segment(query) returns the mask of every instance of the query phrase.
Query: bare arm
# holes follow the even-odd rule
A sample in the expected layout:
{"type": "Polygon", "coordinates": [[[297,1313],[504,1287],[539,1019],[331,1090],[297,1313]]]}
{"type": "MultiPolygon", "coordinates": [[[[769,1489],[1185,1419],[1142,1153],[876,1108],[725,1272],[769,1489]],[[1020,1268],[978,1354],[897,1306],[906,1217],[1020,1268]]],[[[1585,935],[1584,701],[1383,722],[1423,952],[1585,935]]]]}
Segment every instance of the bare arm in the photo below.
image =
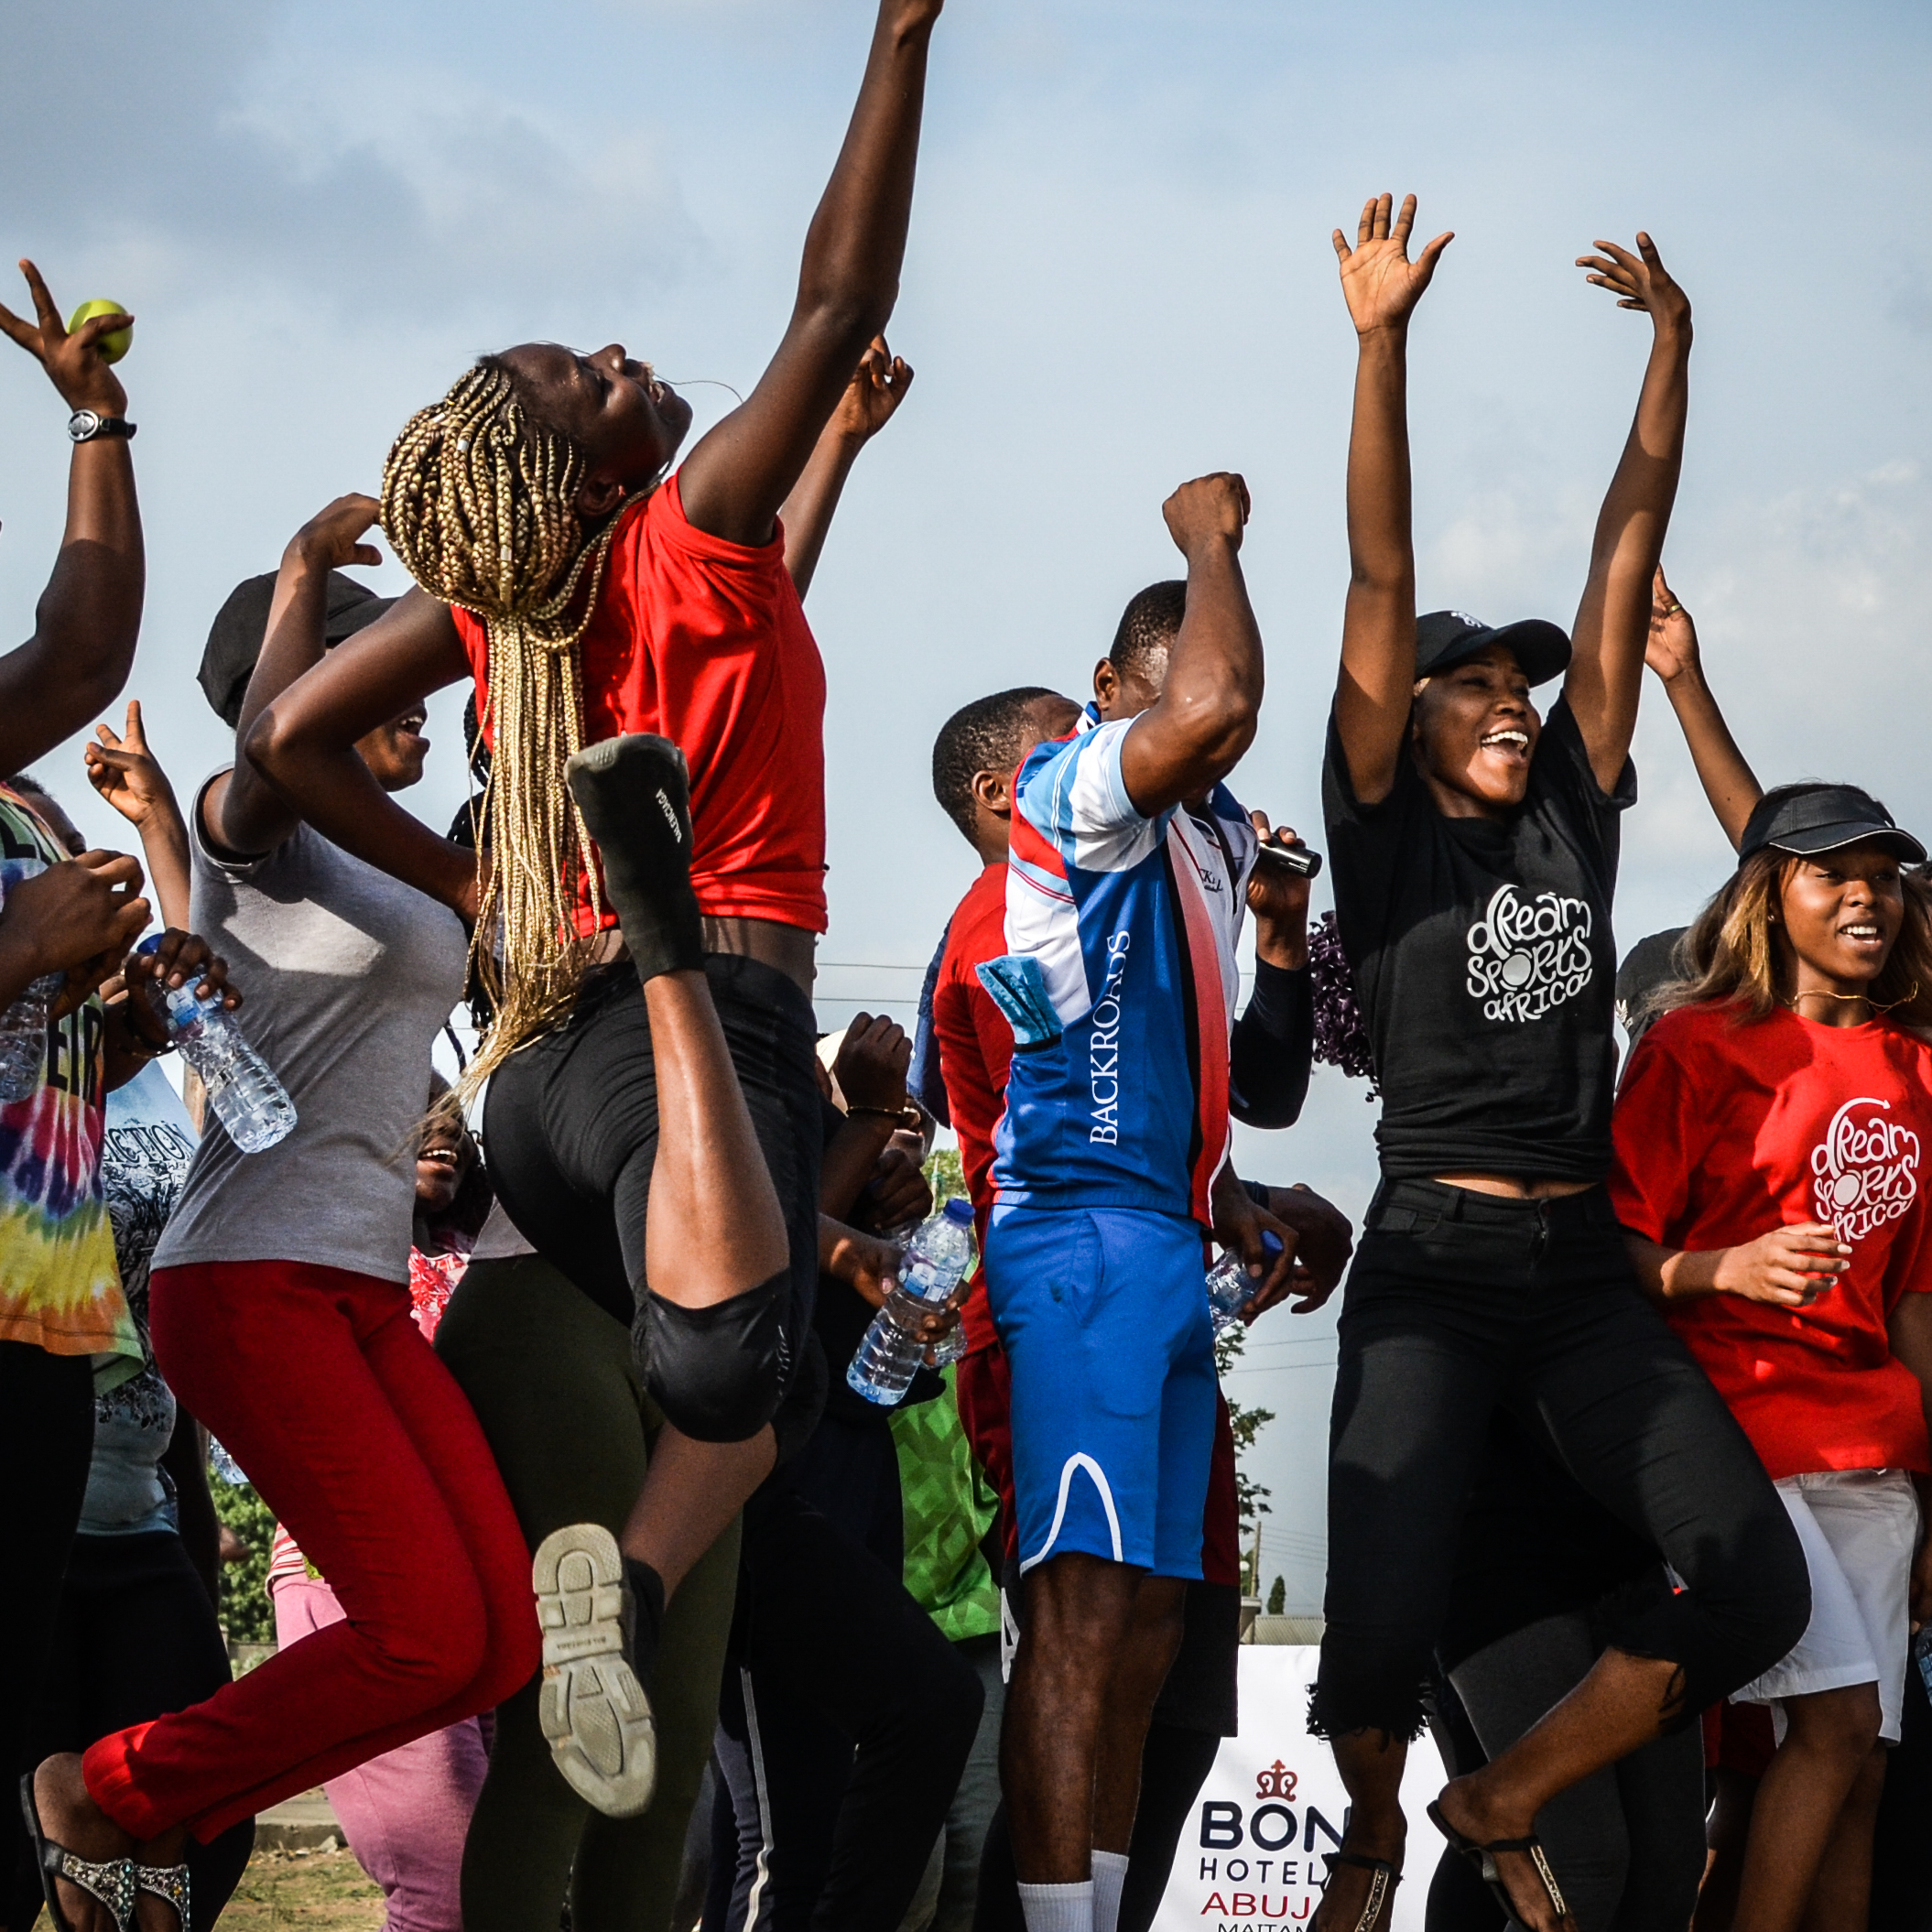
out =
{"type": "Polygon", "coordinates": [[[1833,1285],[1851,1254],[1829,1225],[1807,1223],[1782,1226],[1750,1243],[1726,1248],[1702,1251],[1673,1250],[1625,1229],[1625,1243],[1641,1287],[1659,1306],[1719,1294],[1729,1294],[1781,1307],[1805,1308],[1833,1285]]]}
{"type": "Polygon", "coordinates": [[[1183,484],[1162,507],[1170,533],[1189,562],[1185,610],[1158,700],[1133,720],[1121,744],[1121,774],[1134,809],[1148,817],[1208,789],[1231,771],[1253,741],[1264,685],[1262,644],[1237,556],[1251,506],[1246,487],[1240,476],[1220,472],[1183,484]]]}
{"type": "Polygon", "coordinates": [[[470,676],[469,663],[448,606],[413,587],[382,617],[346,641],[280,694],[257,718],[246,742],[246,755],[289,807],[335,844],[474,920],[477,895],[477,853],[439,836],[384,793],[354,749],[358,740],[429,694],[470,676]]]}
{"type": "MultiPolygon", "coordinates": [[[[0,773],[21,771],[80,729],[117,696],[130,674],[146,589],[143,541],[130,449],[125,438],[100,438],[74,446],[71,460],[67,522],[55,568],[38,605],[35,635],[27,643],[0,658],[0,773]]],[[[31,325],[0,306],[0,330],[40,362],[71,413],[85,407],[106,418],[125,416],[125,392],[96,347],[102,335],[130,324],[127,315],[97,316],[70,336],[38,271],[22,261],[38,320],[31,325]]]]}
{"type": "Polygon", "coordinates": [[[805,470],[778,513],[785,537],[787,567],[801,600],[807,593],[847,478],[863,447],[890,420],[912,384],[915,372],[903,359],[893,357],[883,335],[874,338],[818,440],[805,470]]]}
{"type": "Polygon", "coordinates": [[[808,233],[794,311],[780,347],[750,397],[703,438],[680,470],[679,493],[686,516],[695,526],[730,541],[755,546],[771,540],[773,519],[806,468],[816,443],[869,342],[885,328],[895,301],[912,200],[929,38],[942,0],[882,0],[867,67],[844,144],[808,233]]]}
{"type": "Polygon", "coordinates": [[[380,512],[375,499],[353,493],[336,499],[289,539],[280,564],[260,656],[244,693],[235,732],[236,757],[233,771],[206,787],[201,803],[203,833],[215,847],[241,855],[268,852],[288,838],[300,823],[300,814],[274,788],[251,760],[247,748],[254,725],[276,699],[324,658],[329,572],[343,564],[377,564],[381,557],[374,546],[360,540],[380,512]]]}
{"type": "Polygon", "coordinates": [[[1639,232],[1637,255],[1600,240],[1604,255],[1580,258],[1578,265],[1593,270],[1587,279],[1619,295],[1619,307],[1648,312],[1655,334],[1634,419],[1597,522],[1588,580],[1575,621],[1565,690],[1600,787],[1608,793],[1619,779],[1634,735],[1649,624],[1653,578],[1660,559],[1679,477],[1688,397],[1688,370],[1692,334],[1689,301],[1667,274],[1649,236],[1639,232]]]}
{"type": "Polygon", "coordinates": [[[1392,196],[1384,195],[1365,203],[1352,251],[1338,228],[1331,238],[1340,265],[1341,287],[1358,333],[1358,362],[1347,478],[1347,507],[1351,562],[1335,716],[1352,789],[1362,803],[1375,803],[1389,795],[1405,748],[1416,680],[1416,602],[1406,402],[1406,332],[1411,315],[1452,234],[1438,235],[1411,264],[1406,253],[1416,212],[1415,196],[1407,196],[1392,222],[1392,196]]]}
{"type": "Polygon", "coordinates": [[[1645,661],[1663,684],[1685,737],[1706,797],[1734,850],[1740,846],[1748,818],[1763,795],[1763,787],[1742,753],[1705,678],[1694,621],[1671,592],[1660,565],[1655,573],[1645,661]]]}
{"type": "Polygon", "coordinates": [[[129,700],[124,734],[117,734],[104,722],[96,725],[97,742],[85,745],[83,754],[90,781],[101,797],[136,828],[141,840],[148,879],[164,927],[186,930],[190,923],[191,871],[188,830],[170,781],[147,743],[140,702],[129,700]]]}

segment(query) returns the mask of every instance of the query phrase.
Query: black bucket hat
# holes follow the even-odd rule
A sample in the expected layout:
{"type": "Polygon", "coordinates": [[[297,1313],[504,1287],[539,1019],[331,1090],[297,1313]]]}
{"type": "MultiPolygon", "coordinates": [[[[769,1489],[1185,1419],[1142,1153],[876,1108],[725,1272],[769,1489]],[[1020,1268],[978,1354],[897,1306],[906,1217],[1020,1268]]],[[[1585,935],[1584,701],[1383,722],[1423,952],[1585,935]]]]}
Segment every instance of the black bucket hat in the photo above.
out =
{"type": "Polygon", "coordinates": [[[1500,627],[1489,626],[1462,612],[1439,611],[1419,616],[1416,625],[1416,677],[1424,678],[1440,674],[1493,645],[1501,645],[1514,655],[1533,688],[1566,671],[1571,657],[1571,642],[1561,627],[1543,620],[1524,620],[1500,627]]]}
{"type": "Polygon", "coordinates": [[[1863,843],[1875,844],[1906,864],[1923,864],[1928,855],[1920,841],[1898,827],[1883,803],[1858,787],[1813,781],[1779,787],[1764,796],[1749,816],[1740,848],[1741,861],[1768,848],[1807,858],[1863,843]]]}
{"type": "MultiPolygon", "coordinates": [[[[243,581],[229,595],[213,620],[198,673],[198,680],[213,711],[231,727],[237,725],[244,694],[264,644],[277,572],[269,572],[243,581]]],[[[380,597],[342,572],[331,570],[328,580],[324,637],[331,647],[382,615],[396,600],[380,597]]]]}

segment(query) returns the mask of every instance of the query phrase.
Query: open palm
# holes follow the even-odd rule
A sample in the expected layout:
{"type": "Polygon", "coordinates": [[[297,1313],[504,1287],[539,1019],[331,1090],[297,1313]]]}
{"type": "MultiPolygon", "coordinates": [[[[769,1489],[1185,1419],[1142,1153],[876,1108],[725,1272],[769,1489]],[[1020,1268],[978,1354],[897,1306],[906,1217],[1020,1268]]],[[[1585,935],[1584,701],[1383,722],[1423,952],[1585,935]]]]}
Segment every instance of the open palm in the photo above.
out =
{"type": "Polygon", "coordinates": [[[1449,231],[1428,243],[1414,261],[1408,259],[1407,250],[1417,206],[1413,193],[1404,198],[1399,212],[1393,212],[1393,196],[1385,193],[1364,203],[1354,248],[1349,246],[1340,227],[1333,231],[1332,241],[1338,256],[1342,290],[1358,333],[1403,325],[1430,282],[1441,253],[1454,237],[1449,231]]]}

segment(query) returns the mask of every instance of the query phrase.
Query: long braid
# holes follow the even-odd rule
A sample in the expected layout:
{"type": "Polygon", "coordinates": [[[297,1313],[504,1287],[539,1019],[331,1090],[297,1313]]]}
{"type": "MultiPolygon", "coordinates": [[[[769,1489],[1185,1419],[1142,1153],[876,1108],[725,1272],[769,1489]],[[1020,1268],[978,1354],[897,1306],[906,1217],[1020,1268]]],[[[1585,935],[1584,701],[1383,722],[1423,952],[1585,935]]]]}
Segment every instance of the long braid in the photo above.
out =
{"type": "Polygon", "coordinates": [[[577,931],[578,881],[588,880],[593,906],[601,904],[591,839],[562,777],[565,763],[582,744],[582,699],[578,646],[594,611],[617,516],[588,539],[574,501],[587,465],[581,450],[527,409],[507,368],[487,357],[459,379],[440,403],[412,416],[393,447],[382,478],[382,525],[400,559],[428,593],[481,617],[486,626],[488,704],[495,751],[479,809],[493,860],[481,894],[471,961],[497,1010],[494,1027],[458,1090],[464,1100],[521,1044],[557,1024],[568,1011],[596,942],[577,931]]]}

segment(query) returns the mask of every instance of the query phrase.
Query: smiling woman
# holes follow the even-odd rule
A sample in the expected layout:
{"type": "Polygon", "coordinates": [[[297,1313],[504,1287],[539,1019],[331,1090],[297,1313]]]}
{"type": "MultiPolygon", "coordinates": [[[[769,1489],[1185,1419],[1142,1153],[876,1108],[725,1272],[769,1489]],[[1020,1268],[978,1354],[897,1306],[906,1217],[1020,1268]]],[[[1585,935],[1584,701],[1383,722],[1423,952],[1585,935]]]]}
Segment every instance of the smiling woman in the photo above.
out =
{"type": "MultiPolygon", "coordinates": [[[[1610,1165],[1614,950],[1610,920],[1650,611],[1650,587],[1675,495],[1688,402],[1690,309],[1647,235],[1580,259],[1590,280],[1651,320],[1651,350],[1634,423],[1601,512],[1572,635],[1540,619],[1492,627],[1457,611],[1416,616],[1405,351],[1410,320],[1450,236],[1407,255],[1415,204],[1382,197],[1363,208],[1355,245],[1333,237],[1359,350],[1347,505],[1352,568],[1323,784],[1338,918],[1384,1101],[1377,1133],[1383,1177],[1346,1290],[1331,1434],[1327,1623],[1310,1724],[1330,1739],[1353,1805],[1344,1851],[1319,1911],[1319,1932],[1376,1932],[1402,1856],[1400,1775],[1443,1622],[1462,1515],[1494,1414],[1533,1409],[1571,1477],[1688,1584],[1673,1593],[1661,1559],[1615,1601],[1601,1655],[1530,1731],[1484,1731],[1506,1750],[1443,1790],[1430,1816],[1533,1932],[1606,1926],[1620,1905],[1622,1816],[1610,1806],[1602,1845],[1545,1851],[1535,1821],[1548,1802],[1670,1730],[1774,1660],[1796,1628],[1804,1590],[1801,1558],[1764,1475],[1707,1382],[1638,1296],[1603,1183],[1610,1165]],[[1563,691],[1544,719],[1530,692],[1561,674],[1563,691]]],[[[1536,1522],[1521,1509],[1503,1513],[1536,1567],[1536,1522]]],[[[1687,1913],[1696,1887],[1695,1859],[1672,1880],[1687,1913]]]]}
{"type": "Polygon", "coordinates": [[[1634,1050],[1616,1107],[1613,1194],[1640,1280],[1719,1389],[1769,1471],[1801,1540],[1810,1582],[1811,1618],[1796,1645],[1734,1696],[1779,1708],[1786,1724],[1755,1800],[1736,1921],[1770,1931],[1863,1916],[1885,1747],[1900,1742],[1908,1623],[1932,1610],[1932,1563],[1913,1489],[1932,1476],[1926,1405],[1932,1393],[1932,1260],[1927,1254],[1925,1154],[1932,1137],[1932,890],[1903,867],[1924,863],[1925,848],[1857,787],[1811,784],[1783,786],[1762,797],[1742,829],[1740,865],[1683,940],[1691,976],[1663,992],[1664,1014],[1634,1050]]]}

